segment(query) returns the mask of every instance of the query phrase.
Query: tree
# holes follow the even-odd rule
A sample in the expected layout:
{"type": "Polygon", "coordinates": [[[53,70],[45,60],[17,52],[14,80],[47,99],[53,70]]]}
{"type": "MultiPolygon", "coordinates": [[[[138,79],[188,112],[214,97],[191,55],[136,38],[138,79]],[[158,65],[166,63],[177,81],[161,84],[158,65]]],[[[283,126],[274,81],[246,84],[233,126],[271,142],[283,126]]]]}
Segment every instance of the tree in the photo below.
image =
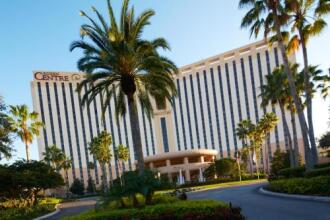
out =
{"type": "Polygon", "coordinates": [[[94,181],[90,176],[88,179],[88,182],[87,189],[86,189],[88,193],[95,193],[96,191],[96,189],[94,181]]]}
{"type": "Polygon", "coordinates": [[[110,134],[103,130],[99,136],[93,138],[91,143],[90,144],[89,150],[91,153],[96,159],[100,164],[102,172],[102,186],[105,194],[106,193],[107,193],[109,188],[108,185],[106,174],[106,164],[110,162],[111,158],[110,146],[112,142],[112,139],[110,134]]]}
{"type": "Polygon", "coordinates": [[[1,195],[7,198],[22,198],[30,200],[32,204],[36,205],[37,201],[36,197],[39,192],[46,189],[55,188],[64,184],[63,179],[52,167],[40,161],[32,161],[28,162],[24,161],[17,161],[9,166],[0,166],[0,177],[1,181],[0,194],[1,195]]]}
{"type": "Polygon", "coordinates": [[[251,121],[249,120],[244,120],[240,122],[239,122],[236,129],[236,134],[239,139],[242,140],[243,146],[242,153],[243,159],[245,155],[248,155],[249,163],[249,167],[251,175],[253,175],[253,165],[251,153],[250,149],[248,146],[248,135],[252,127],[253,126],[251,121]]]}
{"type": "Polygon", "coordinates": [[[83,182],[79,179],[75,178],[71,186],[70,187],[70,192],[77,195],[83,195],[84,193],[84,186],[83,182]]]}
{"type": "Polygon", "coordinates": [[[280,49],[281,55],[283,60],[283,64],[286,75],[287,74],[290,91],[298,116],[302,133],[305,153],[306,166],[308,169],[312,169],[315,163],[311,154],[311,151],[309,143],[308,127],[305,116],[303,111],[302,104],[297,94],[295,83],[293,75],[290,69],[289,61],[285,43],[285,35],[283,32],[283,28],[288,24],[289,18],[284,6],[283,1],[277,0],[240,0],[239,5],[241,8],[246,7],[250,8],[249,10],[242,20],[241,27],[244,28],[250,27],[251,33],[258,37],[261,29],[265,30],[264,31],[264,36],[266,40],[268,36],[272,33],[275,35],[272,41],[276,40],[280,49]]]}
{"type": "Polygon", "coordinates": [[[275,151],[274,154],[272,161],[271,168],[271,175],[275,177],[278,176],[278,172],[283,169],[291,167],[290,166],[290,158],[288,151],[285,152],[278,149],[278,150],[275,151]]]}
{"type": "MultiPolygon", "coordinates": [[[[261,105],[264,107],[268,106],[269,104],[274,105],[278,104],[280,108],[282,121],[283,121],[284,132],[285,138],[288,144],[290,151],[290,163],[291,167],[296,166],[296,160],[293,153],[293,147],[292,138],[287,121],[285,114],[286,109],[286,105],[290,104],[292,99],[290,93],[288,89],[288,85],[287,74],[285,74],[283,65],[273,70],[272,74],[266,76],[267,83],[261,86],[261,90],[260,97],[262,97],[262,101],[261,105]]],[[[291,68],[292,72],[295,73],[297,72],[298,65],[292,65],[291,68]]]]}
{"type": "Polygon", "coordinates": [[[44,161],[50,163],[52,166],[56,171],[60,171],[62,168],[62,166],[66,159],[66,155],[63,153],[61,149],[57,148],[57,146],[55,145],[50,145],[52,146],[47,146],[49,147],[45,150],[47,151],[43,153],[44,159],[44,161]]]}
{"type": "Polygon", "coordinates": [[[216,160],[215,162],[204,171],[204,175],[209,178],[213,178],[215,175],[216,173],[217,177],[227,178],[229,177],[231,178],[237,176],[237,165],[235,160],[233,159],[228,158],[224,158],[222,159],[216,160]]]}
{"type": "Polygon", "coordinates": [[[144,169],[144,164],[142,146],[138,115],[137,104],[138,101],[149,117],[152,115],[152,108],[150,97],[158,100],[162,100],[166,99],[172,103],[172,99],[176,92],[173,75],[178,72],[177,68],[173,62],[167,58],[159,54],[158,49],[170,49],[167,41],[163,38],[157,38],[151,41],[142,38],[142,34],[145,27],[150,24],[150,18],[155,14],[153,10],[147,10],[136,17],[134,12],[134,8],[129,9],[129,0],[124,0],[119,23],[115,17],[112,6],[108,0],[108,11],[110,24],[107,23],[103,16],[99,13],[97,9],[93,8],[98,18],[98,22],[94,20],[82,11],[81,15],[85,17],[90,21],[91,25],[85,24],[81,26],[81,34],[84,40],[72,42],[70,49],[72,51],[78,48],[83,50],[83,56],[78,62],[78,69],[87,73],[86,79],[82,81],[78,87],[78,92],[81,92],[82,88],[88,87],[87,92],[83,95],[82,103],[87,104],[91,103],[97,95],[102,95],[103,100],[101,105],[104,113],[109,105],[109,101],[114,98],[117,115],[123,115],[127,113],[126,103],[127,103],[130,120],[133,145],[140,174],[142,174],[144,169]]]}
{"type": "Polygon", "coordinates": [[[72,166],[72,160],[66,156],[65,155],[65,159],[64,157],[62,164],[61,162],[61,168],[63,169],[65,176],[66,180],[65,181],[66,188],[68,191],[69,183],[68,175],[68,171],[72,166]]]}
{"type": "Polygon", "coordinates": [[[309,71],[309,65],[307,47],[308,42],[310,38],[320,34],[325,28],[327,24],[323,18],[326,14],[330,13],[330,1],[326,0],[285,0],[285,8],[288,13],[292,31],[297,33],[293,35],[288,44],[288,48],[289,52],[298,50],[299,46],[301,46],[302,50],[304,66],[303,74],[304,73],[305,94],[307,110],[308,128],[310,141],[311,143],[312,154],[315,163],[317,163],[318,156],[316,146],[312,114],[312,97],[313,89],[311,83],[311,79],[312,75],[309,71]]]}
{"type": "Polygon", "coordinates": [[[124,162],[128,161],[129,157],[129,148],[124,146],[124,145],[119,144],[121,145],[118,145],[116,149],[115,150],[115,157],[118,161],[119,166],[120,170],[119,179],[121,175],[122,175],[123,171],[124,162]]]}
{"type": "Polygon", "coordinates": [[[10,106],[10,114],[11,114],[8,118],[8,120],[11,126],[13,131],[20,137],[21,141],[25,144],[26,150],[26,157],[27,161],[30,161],[29,145],[32,143],[34,136],[39,136],[40,132],[40,130],[43,126],[42,122],[38,120],[38,113],[36,112],[29,112],[28,106],[24,105],[19,105],[17,106],[10,106]]]}
{"type": "Polygon", "coordinates": [[[1,160],[3,156],[8,159],[11,158],[13,149],[12,147],[13,137],[12,133],[13,133],[10,125],[8,122],[7,117],[8,117],[5,112],[6,108],[6,106],[1,96],[0,97],[0,160],[1,160]]]}
{"type": "Polygon", "coordinates": [[[330,131],[327,132],[321,136],[321,138],[319,140],[319,148],[326,150],[327,150],[327,155],[330,156],[330,131]]]}

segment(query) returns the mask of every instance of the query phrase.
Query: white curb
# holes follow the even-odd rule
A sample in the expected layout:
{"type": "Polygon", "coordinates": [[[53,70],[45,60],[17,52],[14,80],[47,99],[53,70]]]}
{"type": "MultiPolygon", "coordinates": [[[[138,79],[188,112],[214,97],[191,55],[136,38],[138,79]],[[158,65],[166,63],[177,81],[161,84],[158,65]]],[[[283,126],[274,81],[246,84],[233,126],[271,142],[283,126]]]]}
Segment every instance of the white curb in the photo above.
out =
{"type": "Polygon", "coordinates": [[[282,193],[272,192],[267,190],[262,187],[258,189],[261,194],[263,194],[271,196],[286,198],[289,198],[303,200],[313,201],[324,202],[329,202],[330,204],[330,197],[324,196],[313,196],[296,194],[290,194],[282,193]]]}
{"type": "Polygon", "coordinates": [[[56,210],[52,212],[47,214],[33,219],[34,220],[41,220],[46,219],[58,213],[60,210],[59,205],[61,204],[57,204],[56,206],[55,204],[55,208],[56,210]]]}

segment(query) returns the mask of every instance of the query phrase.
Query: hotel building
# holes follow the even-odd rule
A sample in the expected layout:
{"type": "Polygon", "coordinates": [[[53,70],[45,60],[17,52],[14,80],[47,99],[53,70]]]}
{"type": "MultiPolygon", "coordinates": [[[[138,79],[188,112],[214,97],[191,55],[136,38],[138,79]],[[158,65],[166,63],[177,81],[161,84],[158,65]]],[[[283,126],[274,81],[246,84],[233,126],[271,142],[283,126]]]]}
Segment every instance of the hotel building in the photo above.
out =
{"type": "MultiPolygon", "coordinates": [[[[285,149],[289,146],[284,135],[283,121],[278,107],[269,106],[265,108],[261,108],[260,87],[265,83],[265,76],[282,63],[279,50],[276,46],[270,47],[264,42],[260,41],[200,61],[180,68],[180,73],[175,76],[175,82],[178,92],[178,96],[174,98],[174,105],[167,104],[162,106],[153,103],[154,109],[154,117],[149,119],[138,104],[142,143],[146,166],[157,169],[175,179],[182,171],[186,180],[197,179],[199,174],[214,158],[234,157],[235,152],[242,147],[242,143],[235,134],[236,125],[243,119],[250,119],[255,123],[267,112],[275,112],[280,119],[278,124],[268,139],[271,148],[264,152],[264,161],[267,156],[271,159],[272,154],[277,148],[285,149]]],[[[74,178],[79,178],[86,183],[89,177],[93,178],[98,185],[100,181],[101,171],[98,164],[87,149],[92,137],[97,136],[104,128],[113,136],[113,143],[110,147],[112,154],[115,146],[122,143],[130,148],[130,160],[125,164],[124,169],[130,170],[135,168],[129,116],[116,117],[115,111],[114,100],[110,101],[105,117],[105,124],[101,119],[100,97],[98,97],[88,106],[81,106],[81,97],[86,89],[79,95],[76,91],[77,85],[84,77],[83,73],[35,71],[31,85],[34,110],[40,113],[40,119],[46,124],[38,138],[39,154],[41,160],[47,147],[54,144],[63,150],[73,161],[72,168],[68,173],[70,184],[74,178]],[[88,169],[90,161],[97,165],[94,169],[88,169]]],[[[109,179],[118,176],[118,165],[113,157],[107,170],[109,179]]],[[[293,129],[289,123],[290,130],[297,133],[298,143],[302,144],[301,134],[297,118],[297,127],[293,129]]],[[[290,123],[293,116],[286,112],[287,119],[290,123]]],[[[291,63],[295,61],[295,56],[290,56],[291,63]]]]}

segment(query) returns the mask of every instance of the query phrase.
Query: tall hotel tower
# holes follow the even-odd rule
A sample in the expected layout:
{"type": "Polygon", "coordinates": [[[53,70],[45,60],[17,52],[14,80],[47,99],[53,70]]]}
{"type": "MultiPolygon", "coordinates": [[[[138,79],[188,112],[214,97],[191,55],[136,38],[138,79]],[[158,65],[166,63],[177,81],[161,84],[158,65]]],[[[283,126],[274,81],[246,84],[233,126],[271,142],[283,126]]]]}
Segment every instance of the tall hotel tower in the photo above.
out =
{"type": "MultiPolygon", "coordinates": [[[[282,60],[277,46],[271,47],[261,41],[208,58],[180,68],[180,73],[175,78],[175,82],[178,92],[178,96],[174,98],[174,106],[167,102],[165,106],[154,105],[154,116],[150,121],[138,105],[143,150],[147,166],[154,167],[171,166],[168,154],[174,163],[179,166],[180,162],[175,161],[179,154],[183,157],[186,165],[193,161],[193,156],[198,155],[199,151],[217,158],[228,157],[233,157],[237,149],[241,148],[242,143],[235,134],[236,125],[243,119],[250,119],[255,123],[267,112],[275,112],[280,119],[279,123],[270,136],[271,149],[266,150],[270,157],[277,148],[286,149],[288,144],[285,138],[282,120],[279,108],[270,106],[266,108],[261,108],[260,86],[266,83],[265,76],[271,73],[274,68],[282,64],[282,60]]],[[[113,143],[110,148],[113,155],[113,148],[119,144],[123,144],[129,147],[131,157],[125,166],[126,170],[134,169],[135,163],[129,117],[116,117],[114,99],[110,101],[108,110],[105,115],[105,124],[101,119],[100,97],[96,97],[90,106],[81,106],[81,97],[76,91],[77,86],[84,77],[82,73],[35,71],[31,84],[34,110],[40,113],[40,119],[46,124],[38,138],[39,154],[41,160],[47,147],[54,144],[63,150],[73,161],[72,168],[68,173],[70,183],[76,177],[86,182],[89,177],[93,178],[98,185],[100,181],[101,171],[98,164],[87,149],[92,137],[96,136],[105,129],[113,136],[113,143]],[[98,165],[93,169],[88,169],[90,161],[98,165]]],[[[118,165],[113,157],[107,170],[109,179],[118,176],[118,165]]],[[[288,123],[292,132],[297,132],[298,144],[302,144],[300,128],[297,120],[297,125],[295,129],[288,123]]],[[[290,122],[293,116],[286,111],[286,121],[290,122]]],[[[290,60],[294,63],[296,57],[292,56],[290,60]]],[[[193,174],[188,172],[187,180],[193,174]]]]}

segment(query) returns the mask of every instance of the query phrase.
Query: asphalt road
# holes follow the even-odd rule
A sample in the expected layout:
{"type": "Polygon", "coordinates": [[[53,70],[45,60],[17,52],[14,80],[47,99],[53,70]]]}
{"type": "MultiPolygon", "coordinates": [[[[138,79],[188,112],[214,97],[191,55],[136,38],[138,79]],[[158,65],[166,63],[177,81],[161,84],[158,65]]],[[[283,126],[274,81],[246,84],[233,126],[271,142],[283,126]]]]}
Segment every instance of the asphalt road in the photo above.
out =
{"type": "Polygon", "coordinates": [[[264,184],[255,184],[253,185],[234,187],[230,187],[223,189],[214,189],[205,191],[188,193],[188,199],[212,199],[230,202],[235,206],[241,206],[243,214],[248,220],[330,220],[330,203],[322,202],[308,201],[276,197],[260,194],[257,190],[264,184]]]}
{"type": "Polygon", "coordinates": [[[84,212],[95,207],[96,201],[98,199],[94,198],[88,198],[77,201],[64,203],[59,205],[60,210],[58,213],[46,219],[49,220],[59,220],[63,218],[63,217],[76,215],[82,212],[84,212]]]}

